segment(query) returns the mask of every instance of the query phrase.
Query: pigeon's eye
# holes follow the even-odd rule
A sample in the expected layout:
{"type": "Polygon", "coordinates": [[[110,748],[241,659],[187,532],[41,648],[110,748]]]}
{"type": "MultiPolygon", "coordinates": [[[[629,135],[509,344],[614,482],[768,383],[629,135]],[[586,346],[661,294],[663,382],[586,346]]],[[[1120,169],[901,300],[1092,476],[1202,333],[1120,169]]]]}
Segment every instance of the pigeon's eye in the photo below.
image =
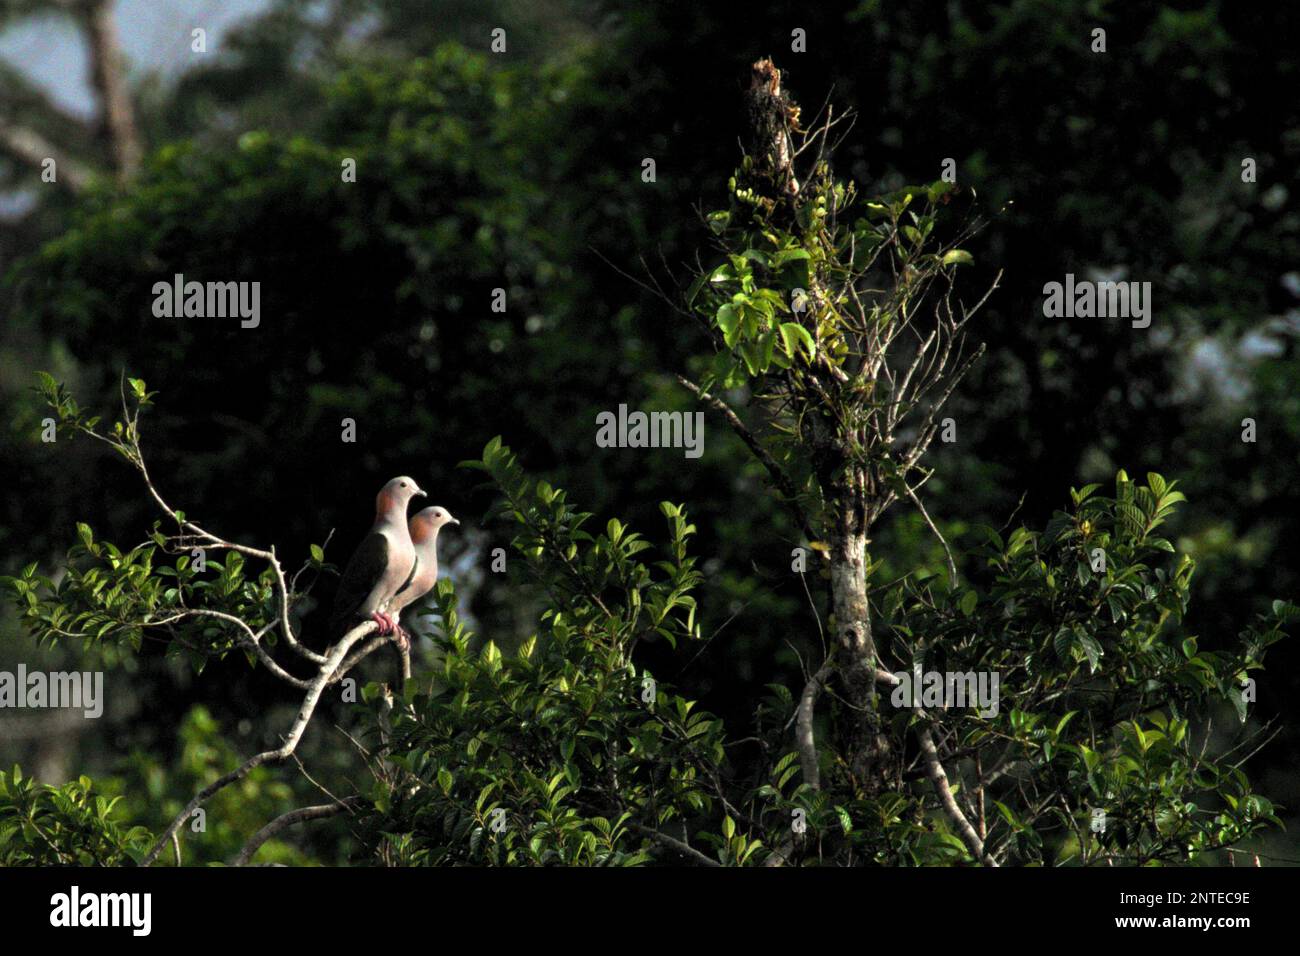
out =
{"type": "Polygon", "coordinates": [[[400,485],[400,487],[404,488],[407,486],[405,482],[401,482],[400,485]]]}

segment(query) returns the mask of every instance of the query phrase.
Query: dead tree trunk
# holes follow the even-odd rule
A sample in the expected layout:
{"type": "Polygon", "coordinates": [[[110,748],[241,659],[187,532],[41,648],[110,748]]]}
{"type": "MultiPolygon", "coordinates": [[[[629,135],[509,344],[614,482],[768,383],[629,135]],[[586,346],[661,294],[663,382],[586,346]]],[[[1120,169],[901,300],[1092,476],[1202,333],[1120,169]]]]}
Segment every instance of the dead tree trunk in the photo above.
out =
{"type": "Polygon", "coordinates": [[[124,62],[110,0],[86,0],[78,11],[88,38],[93,85],[99,96],[102,110],[101,130],[110,150],[118,179],[123,182],[133,177],[139,168],[142,152],[133,107],[126,82],[124,62]]]}

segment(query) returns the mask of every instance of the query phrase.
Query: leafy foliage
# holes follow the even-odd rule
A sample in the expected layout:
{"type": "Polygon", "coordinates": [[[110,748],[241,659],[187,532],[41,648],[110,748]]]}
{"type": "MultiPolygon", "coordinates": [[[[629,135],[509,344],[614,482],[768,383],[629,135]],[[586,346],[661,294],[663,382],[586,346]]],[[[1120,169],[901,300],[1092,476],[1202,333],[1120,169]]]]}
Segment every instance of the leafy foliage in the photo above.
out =
{"type": "MultiPolygon", "coordinates": [[[[394,454],[424,453],[433,435],[447,448],[476,447],[494,429],[553,480],[586,490],[587,504],[642,524],[642,511],[665,495],[690,502],[710,577],[694,588],[706,636],[744,600],[743,638],[700,658],[688,697],[731,679],[709,704],[719,714],[745,709],[761,681],[794,681],[816,631],[799,585],[775,594],[759,576],[736,571],[789,536],[720,440],[710,472],[665,491],[656,463],[583,459],[567,429],[587,419],[572,411],[609,394],[609,370],[643,369],[646,382],[672,352],[661,329],[628,330],[634,310],[613,294],[594,294],[577,250],[665,242],[670,257],[676,209],[734,150],[732,85],[698,83],[699,53],[750,50],[768,27],[762,20],[655,8],[626,13],[630,26],[592,46],[605,76],[569,82],[486,69],[484,59],[452,48],[402,64],[368,62],[344,74],[326,97],[312,83],[291,84],[324,125],[252,134],[216,149],[209,135],[160,150],[139,188],[90,198],[62,239],[18,272],[11,322],[48,337],[92,388],[102,367],[116,375],[115,343],[136,334],[147,283],[182,266],[236,271],[284,288],[288,328],[309,315],[320,335],[305,355],[281,337],[260,351],[206,329],[167,326],[131,353],[178,401],[158,420],[157,453],[208,513],[230,509],[236,475],[249,498],[270,502],[252,528],[291,520],[294,549],[305,553],[318,531],[312,509],[283,509],[269,481],[344,471],[319,431],[344,409],[373,421],[394,454]],[[200,446],[185,439],[196,414],[206,422],[214,394],[241,425],[200,446]],[[511,315],[464,322],[510,262],[511,315]],[[650,141],[666,180],[638,192],[624,167],[650,141]],[[342,155],[359,155],[359,188],[329,188],[342,155]],[[396,395],[414,396],[414,421],[390,422],[379,412],[396,395]],[[284,452],[285,468],[257,468],[272,440],[284,452]],[[477,407],[486,421],[465,426],[447,407],[477,407]],[[456,388],[427,387],[442,367],[458,369],[456,388]],[[392,315],[391,337],[357,316],[392,315]],[[573,244],[557,243],[553,222],[572,224],[573,244]],[[628,81],[626,63],[663,64],[628,81]]],[[[1018,710],[1029,729],[942,713],[936,731],[965,783],[1015,755],[994,789],[1068,787],[1070,807],[1039,818],[1011,798],[994,835],[1019,834],[1009,859],[1094,862],[1123,834],[1133,859],[1178,859],[1177,835],[1208,834],[1200,850],[1268,817],[1231,765],[1252,748],[1223,752],[1224,725],[1248,712],[1239,679],[1260,664],[1292,607],[1280,601],[1232,642],[1244,602],[1286,592],[1293,570],[1272,558],[1298,511],[1284,449],[1295,444],[1293,357],[1259,367],[1271,449],[1262,459],[1253,447],[1223,442],[1223,416],[1203,416],[1195,434],[1175,426],[1162,346],[1138,336],[1023,321],[1038,285],[1018,282],[994,308],[994,360],[957,409],[964,436],[927,488],[952,516],[993,514],[1026,488],[1033,528],[1067,481],[1101,476],[1115,460],[1171,469],[1197,492],[1172,533],[1156,502],[1170,491],[1125,487],[1040,529],[981,533],[980,547],[956,555],[969,586],[915,574],[926,525],[912,515],[880,527],[875,557],[901,585],[874,590],[884,651],[903,672],[917,659],[1007,663],[1047,685],[1018,710]],[[1191,567],[1169,549],[1197,553],[1200,622],[1187,618],[1191,567]],[[1157,760],[1123,753],[1130,723],[1156,742],[1157,760]],[[1129,760],[1164,789],[1143,803],[1129,760]],[[1087,830],[1089,806],[1117,814],[1105,834],[1087,830]],[[1089,763],[1064,747],[1087,747],[1103,790],[1078,772],[1089,763]],[[988,477],[1013,456],[1026,467],[1004,481],[988,477]],[[1155,434],[1140,409],[1159,409],[1171,426],[1155,434]]],[[[1265,175],[1294,133],[1294,114],[1282,121],[1229,103],[1264,103],[1294,54],[1240,55],[1288,31],[1260,28],[1273,12],[1139,10],[1105,12],[1141,55],[1100,74],[1083,68],[1076,13],[1018,3],[984,8],[809,10],[812,32],[837,53],[800,68],[800,85],[853,64],[836,87],[872,109],[862,145],[848,144],[890,186],[918,157],[957,154],[962,182],[1017,213],[994,224],[992,247],[1021,277],[1058,270],[1061,262],[1124,263],[1179,307],[1178,339],[1289,307],[1276,280],[1294,260],[1295,224],[1284,205],[1220,168],[1226,154],[1259,154],[1265,175]],[[1198,105],[1172,116],[1161,102],[1130,99],[1152,75],[1171,79],[1179,101],[1198,105]],[[1064,181],[1057,175],[1062,115],[1068,139],[1088,145],[1064,181]],[[1122,162],[1136,142],[1161,144],[1170,168],[1122,162]]],[[[31,410],[21,408],[5,456],[21,462],[22,481],[1,532],[33,566],[8,569],[25,627],[49,638],[139,643],[131,607],[158,619],[177,601],[267,620],[264,571],[168,555],[150,538],[116,547],[88,531],[68,569],[48,536],[68,533],[74,519],[101,530],[139,517],[132,501],[87,502],[74,491],[107,475],[95,461],[33,446],[31,410]],[[46,494],[50,520],[19,514],[35,488],[46,494]],[[208,591],[209,575],[231,576],[232,590],[208,591]]],[[[792,810],[806,812],[817,841],[799,843],[805,861],[958,862],[969,857],[918,780],[912,747],[898,755],[906,783],[864,800],[840,775],[840,760],[824,732],[842,711],[817,722],[829,794],[803,784],[787,735],[795,704],[790,688],[775,682],[758,710],[760,743],[736,744],[727,781],[738,829],[774,845],[789,835],[792,810]]],[[[743,197],[713,223],[729,244],[718,282],[699,287],[703,317],[724,341],[700,380],[751,386],[754,378],[836,358],[833,320],[805,329],[791,294],[823,247],[804,243],[807,220],[773,240],[753,229],[743,197]]],[[[500,625],[503,607],[529,625],[551,607],[546,587],[509,599],[461,590],[507,660],[516,636],[500,625]]],[[[238,664],[238,627],[194,621],[168,651],[203,666],[210,658],[238,664]]],[[[929,239],[916,206],[885,214],[856,202],[908,250],[909,228],[929,239]]],[[[727,839],[725,820],[696,815],[700,845],[727,839]]],[[[601,596],[622,626],[632,616],[625,585],[601,596]]],[[[382,28],[387,42],[424,52],[423,32],[382,28]]],[[[347,496],[326,487],[313,504],[331,510],[347,496]]],[[[162,709],[178,694],[140,693],[162,709]]]]}
{"type": "MultiPolygon", "coordinates": [[[[388,835],[401,862],[421,863],[636,865],[660,851],[647,834],[660,829],[678,834],[703,822],[719,806],[718,775],[725,765],[721,722],[632,662],[636,641],[656,636],[670,642],[698,640],[693,590],[700,579],[686,545],[694,531],[681,508],[665,501],[660,507],[670,529],[662,560],[647,564],[651,543],[613,518],[597,533],[584,529],[592,515],[574,510],[564,492],[526,476],[509,450],[496,439],[469,466],[487,472],[502,493],[496,511],[515,526],[514,548],[550,600],[537,630],[514,654],[505,655],[493,641],[476,645],[457,616],[455,590],[444,580],[438,589],[440,663],[428,694],[415,697],[395,728],[398,775],[375,803],[383,814],[374,825],[388,835]]],[[[759,846],[732,832],[718,840],[719,858],[744,862],[759,846]]]]}
{"type": "Polygon", "coordinates": [[[83,776],[61,786],[40,785],[23,775],[16,765],[8,777],[0,773],[0,865],[10,866],[21,865],[47,866],[56,865],[111,866],[130,863],[142,853],[151,837],[146,828],[122,826],[118,797],[107,797],[97,790],[90,778],[83,776]]]}
{"type": "MultiPolygon", "coordinates": [[[[477,646],[457,616],[454,588],[444,582],[438,591],[440,666],[427,693],[411,694],[395,725],[393,775],[380,788],[370,836],[406,863],[630,865],[665,855],[651,831],[672,834],[729,865],[761,862],[793,832],[799,855],[815,862],[931,865],[969,861],[969,852],[940,812],[905,743],[912,725],[932,723],[961,778],[980,788],[988,845],[1005,862],[1062,864],[1184,862],[1239,842],[1278,820],[1271,802],[1253,792],[1233,757],[1249,740],[1222,754],[1208,753],[1204,745],[1219,703],[1244,708],[1240,680],[1283,635],[1287,607],[1251,626],[1233,652],[1206,653],[1174,629],[1187,604],[1192,563],[1184,556],[1161,562],[1171,547],[1152,533],[1182,496],[1158,474],[1139,488],[1121,472],[1113,499],[1086,488],[1041,533],[1019,528],[1006,540],[990,529],[974,553],[990,570],[988,586],[951,588],[921,572],[875,592],[901,672],[917,668],[999,675],[998,691],[1011,707],[907,706],[907,696],[892,695],[888,730],[898,741],[894,786],[872,796],[863,792],[832,743],[821,743],[818,758],[830,774],[819,790],[800,780],[798,754],[782,744],[795,701],[780,684],[755,713],[766,769],[754,780],[737,777],[722,724],[633,665],[628,651],[638,637],[672,619],[665,607],[688,597],[685,517],[666,502],[672,559],[649,568],[633,557],[649,545],[614,521],[595,536],[581,529],[591,516],[571,509],[563,492],[525,476],[508,450],[494,440],[474,466],[489,472],[501,493],[498,512],[517,526],[515,546],[550,599],[541,631],[507,657],[491,641],[477,646]],[[1106,553],[1105,570],[1093,571],[1098,547],[1106,553]]],[[[689,615],[665,633],[692,638],[689,615]]]]}
{"type": "MultiPolygon", "coordinates": [[[[880,598],[900,669],[1000,675],[999,693],[1012,704],[991,716],[946,708],[938,720],[973,781],[991,777],[989,839],[1005,839],[1021,862],[1196,860],[1207,850],[1235,844],[1277,819],[1270,801],[1252,793],[1238,761],[1260,735],[1246,734],[1224,752],[1207,752],[1208,739],[1226,711],[1243,724],[1248,704],[1242,681],[1262,665],[1266,649],[1285,636],[1286,606],[1258,619],[1226,651],[1205,651],[1178,626],[1187,611],[1193,562],[1153,533],[1184,497],[1154,472],[1141,487],[1119,472],[1114,497],[1098,496],[1095,484],[1072,493],[1072,511],[1057,513],[1040,533],[1018,528],[1006,538],[988,528],[974,554],[990,577],[986,588],[950,588],[933,577],[913,578],[884,590],[880,598]],[[1093,810],[1103,811],[1108,822],[1103,833],[1091,828],[1093,810]]],[[[905,711],[893,719],[896,733],[920,717],[905,711]]]]}

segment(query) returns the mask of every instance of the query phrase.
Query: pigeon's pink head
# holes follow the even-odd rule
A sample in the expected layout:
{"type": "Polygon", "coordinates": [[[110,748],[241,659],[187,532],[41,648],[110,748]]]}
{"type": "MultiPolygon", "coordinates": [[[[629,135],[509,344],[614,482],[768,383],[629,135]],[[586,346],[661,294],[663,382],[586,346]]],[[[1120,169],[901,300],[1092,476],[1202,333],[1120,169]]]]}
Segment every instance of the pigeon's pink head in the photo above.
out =
{"type": "Polygon", "coordinates": [[[376,500],[376,508],[377,516],[397,512],[404,515],[409,501],[414,497],[418,496],[423,497],[426,493],[418,487],[414,479],[404,476],[400,476],[389,481],[381,490],[376,500]]]}
{"type": "Polygon", "coordinates": [[[412,540],[416,543],[426,542],[436,536],[438,529],[447,524],[454,524],[459,525],[459,521],[453,517],[445,508],[434,506],[422,509],[410,521],[410,532],[412,540]]]}

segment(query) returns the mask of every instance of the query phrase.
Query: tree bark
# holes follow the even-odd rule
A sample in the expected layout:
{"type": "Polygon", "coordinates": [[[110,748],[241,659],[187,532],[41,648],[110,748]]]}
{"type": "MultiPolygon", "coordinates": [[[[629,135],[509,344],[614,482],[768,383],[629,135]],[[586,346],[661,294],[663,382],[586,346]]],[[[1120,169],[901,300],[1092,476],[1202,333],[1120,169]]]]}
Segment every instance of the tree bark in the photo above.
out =
{"type": "Polygon", "coordinates": [[[868,530],[867,507],[860,472],[846,465],[846,479],[833,497],[836,526],[830,544],[830,603],[838,639],[844,653],[839,657],[841,673],[853,712],[847,737],[848,765],[859,787],[869,793],[878,791],[881,783],[877,767],[887,745],[880,733],[875,679],[877,656],[867,595],[868,530]]]}
{"type": "Polygon", "coordinates": [[[0,151],[7,153],[22,162],[40,169],[47,158],[55,161],[55,184],[74,194],[82,191],[88,183],[91,173],[89,169],[67,155],[34,130],[24,126],[14,126],[0,116],[0,151]]]}
{"type": "Polygon", "coordinates": [[[125,79],[125,66],[113,13],[111,0],[86,0],[80,11],[88,39],[93,83],[102,104],[102,131],[110,149],[119,181],[125,181],[133,177],[139,168],[142,150],[137,130],[134,111],[125,79]]]}
{"type": "MultiPolygon", "coordinates": [[[[867,595],[866,570],[873,488],[868,471],[855,459],[855,449],[862,447],[853,416],[832,415],[828,406],[838,400],[848,375],[818,349],[818,363],[810,372],[818,400],[814,401],[810,441],[817,478],[828,506],[826,514],[830,572],[829,596],[836,637],[842,648],[835,665],[843,681],[851,711],[846,739],[848,766],[858,788],[868,793],[880,790],[879,759],[887,749],[877,713],[876,659],[867,595]]],[[[801,184],[796,174],[791,133],[798,130],[800,108],[781,84],[781,74],[769,58],[753,64],[751,85],[746,94],[751,185],[763,199],[774,219],[793,224],[801,199],[801,184]]],[[[817,316],[835,309],[819,275],[809,274],[809,294],[813,304],[801,320],[817,339],[817,316]]],[[[818,775],[805,756],[805,779],[816,782],[818,775]]],[[[805,728],[811,731],[811,701],[804,715],[805,728]]]]}

